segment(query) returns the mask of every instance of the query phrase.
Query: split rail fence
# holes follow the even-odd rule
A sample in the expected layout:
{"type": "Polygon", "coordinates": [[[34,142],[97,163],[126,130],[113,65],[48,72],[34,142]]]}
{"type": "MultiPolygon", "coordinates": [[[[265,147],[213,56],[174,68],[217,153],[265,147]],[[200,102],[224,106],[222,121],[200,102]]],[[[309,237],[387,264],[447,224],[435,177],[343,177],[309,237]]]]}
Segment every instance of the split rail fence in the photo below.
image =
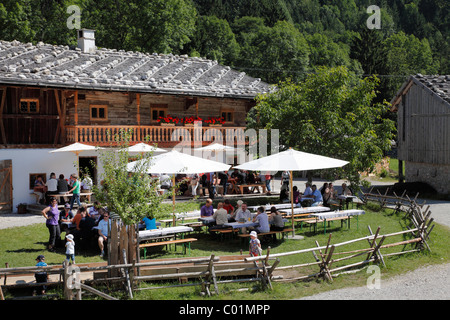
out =
{"type": "MultiPolygon", "coordinates": [[[[87,272],[108,271],[106,277],[92,280],[88,283],[106,282],[108,285],[115,282],[123,285],[128,296],[132,299],[134,291],[162,289],[189,286],[200,286],[202,295],[219,294],[219,284],[242,282],[259,282],[263,290],[272,288],[272,281],[296,281],[314,278],[321,278],[333,282],[333,274],[365,265],[369,263],[373,263],[385,265],[385,258],[421,251],[425,249],[431,251],[427,241],[434,226],[429,205],[425,210],[423,205],[418,205],[415,200],[405,198],[407,206],[405,217],[410,223],[407,230],[383,235],[379,226],[374,234],[368,225],[369,236],[338,243],[332,243],[332,234],[330,234],[326,245],[321,245],[316,241],[315,247],[288,252],[271,254],[269,246],[266,255],[245,258],[238,263],[236,260],[224,261],[214,255],[204,258],[178,259],[135,263],[134,250],[128,250],[133,257],[132,263],[127,263],[127,244],[119,245],[122,249],[120,263],[94,267],[84,266],[76,266],[77,276],[69,273],[75,269],[63,264],[63,268],[46,267],[42,268],[32,267],[10,268],[0,269],[0,277],[5,277],[5,283],[7,275],[24,274],[45,270],[50,274],[60,274],[58,283],[64,286],[64,299],[81,299],[83,290],[107,299],[116,299],[109,295],[103,293],[79,280],[80,273],[87,272]],[[192,264],[200,268],[196,270],[178,273],[145,274],[141,275],[142,268],[159,266],[161,271],[173,265],[179,266],[184,264],[192,264]],[[301,263],[295,265],[279,266],[281,257],[303,254],[312,253],[313,261],[301,263]],[[193,283],[183,283],[160,286],[140,286],[141,282],[162,281],[171,279],[199,279],[193,283]],[[299,273],[306,269],[307,273],[299,276],[287,277],[281,272],[288,269],[294,269],[299,273]],[[355,249],[355,243],[363,243],[362,248],[355,249]],[[351,250],[345,252],[345,246],[353,245],[351,250]],[[394,247],[403,247],[398,251],[391,252],[394,247]],[[395,239],[388,244],[389,239],[395,239]]],[[[30,282],[30,286],[43,285],[30,282]]],[[[0,298],[3,297],[0,283],[0,298]]]]}

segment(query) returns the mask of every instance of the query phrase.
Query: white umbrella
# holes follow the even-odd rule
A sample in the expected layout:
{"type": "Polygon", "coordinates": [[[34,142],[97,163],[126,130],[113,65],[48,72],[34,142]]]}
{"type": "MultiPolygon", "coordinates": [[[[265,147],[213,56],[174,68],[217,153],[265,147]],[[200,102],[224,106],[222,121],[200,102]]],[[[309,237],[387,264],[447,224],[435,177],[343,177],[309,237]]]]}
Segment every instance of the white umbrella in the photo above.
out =
{"type": "Polygon", "coordinates": [[[234,154],[235,148],[231,146],[227,146],[219,143],[212,143],[208,145],[203,147],[195,148],[194,151],[201,151],[203,152],[203,156],[205,156],[205,151],[207,156],[208,155],[212,152],[214,152],[214,155],[217,161],[219,161],[226,162],[224,161],[223,160],[223,154],[224,152],[226,156],[230,151],[230,153],[232,152],[234,156],[234,154]],[[220,154],[222,159],[218,159],[220,154]]]}
{"type": "Polygon", "coordinates": [[[219,143],[211,143],[210,145],[202,147],[196,148],[193,150],[204,151],[234,151],[235,149],[234,147],[228,146],[223,145],[219,143]]]}
{"type": "Polygon", "coordinates": [[[104,149],[102,148],[89,145],[84,144],[77,142],[70,145],[57,149],[51,151],[48,153],[67,152],[74,152],[77,157],[77,162],[79,159],[79,154],[84,151],[95,151],[93,150],[104,149]]]}
{"type": "MultiPolygon", "coordinates": [[[[147,173],[164,174],[162,173],[173,174],[173,187],[175,184],[175,174],[182,173],[190,174],[197,173],[203,173],[229,170],[230,165],[225,164],[218,162],[189,155],[190,154],[181,153],[175,150],[158,155],[152,158],[148,166],[147,173]]],[[[138,168],[143,165],[142,161],[146,161],[145,159],[131,162],[127,165],[127,170],[131,172],[135,171],[138,168]]],[[[175,209],[175,189],[172,188],[173,193],[172,197],[173,203],[173,209],[175,209]]],[[[175,224],[175,211],[174,213],[174,226],[175,224]]]]}
{"type": "Polygon", "coordinates": [[[294,217],[293,212],[294,208],[293,203],[293,192],[292,171],[297,171],[314,170],[341,167],[349,163],[346,161],[299,151],[290,148],[288,150],[242,164],[234,167],[234,168],[238,169],[254,171],[290,171],[290,177],[292,220],[293,235],[295,233],[294,226],[294,217]]]}
{"type": "Polygon", "coordinates": [[[130,153],[142,153],[151,152],[158,153],[167,152],[167,150],[159,148],[158,148],[155,146],[150,145],[146,143],[140,143],[136,144],[125,149],[130,153]]]}

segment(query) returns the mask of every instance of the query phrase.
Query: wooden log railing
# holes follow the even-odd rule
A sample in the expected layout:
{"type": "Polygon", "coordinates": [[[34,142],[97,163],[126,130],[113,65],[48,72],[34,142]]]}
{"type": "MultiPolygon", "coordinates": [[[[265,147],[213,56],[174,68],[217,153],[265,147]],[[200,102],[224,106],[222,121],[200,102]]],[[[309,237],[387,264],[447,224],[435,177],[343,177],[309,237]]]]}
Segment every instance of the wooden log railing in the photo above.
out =
{"type": "Polygon", "coordinates": [[[244,143],[246,138],[245,127],[201,127],[175,126],[117,126],[107,125],[103,126],[99,125],[79,125],[75,126],[66,126],[66,143],[72,143],[77,142],[102,146],[107,146],[114,143],[114,138],[122,129],[131,132],[130,143],[141,142],[147,140],[154,143],[169,142],[175,142],[177,143],[188,140],[189,142],[198,141],[211,141],[216,140],[223,141],[224,145],[228,140],[244,143]]]}

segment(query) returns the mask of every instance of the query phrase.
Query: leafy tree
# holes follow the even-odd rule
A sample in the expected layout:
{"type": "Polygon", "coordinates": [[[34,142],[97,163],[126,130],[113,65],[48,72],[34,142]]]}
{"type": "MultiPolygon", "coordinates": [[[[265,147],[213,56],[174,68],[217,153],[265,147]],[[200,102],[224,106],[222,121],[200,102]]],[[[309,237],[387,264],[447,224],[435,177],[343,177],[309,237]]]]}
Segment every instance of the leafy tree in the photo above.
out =
{"type": "Polygon", "coordinates": [[[295,80],[301,79],[308,70],[309,62],[309,50],[308,45],[304,37],[293,24],[283,21],[278,21],[273,28],[268,27],[260,28],[256,34],[241,34],[240,37],[246,40],[241,46],[241,53],[236,65],[243,68],[247,72],[253,76],[261,78],[270,83],[276,83],[289,77],[295,80]]]}
{"type": "Polygon", "coordinates": [[[217,18],[216,16],[200,16],[197,21],[196,30],[191,42],[187,47],[188,52],[194,50],[200,55],[209,59],[216,60],[220,63],[225,64],[232,65],[239,53],[239,46],[236,41],[234,33],[226,20],[217,18]]]}
{"type": "Polygon", "coordinates": [[[395,127],[393,121],[381,118],[382,113],[388,108],[387,103],[379,104],[372,104],[379,80],[375,77],[369,77],[361,79],[344,67],[329,68],[323,67],[318,69],[317,73],[308,75],[305,80],[297,84],[290,81],[280,83],[277,92],[261,95],[257,98],[257,104],[247,119],[250,128],[279,129],[280,146],[288,147],[307,152],[338,158],[350,162],[345,166],[328,172],[343,174],[356,189],[360,182],[359,173],[373,167],[390,147],[391,140],[394,136],[395,127]]]}
{"type": "Polygon", "coordinates": [[[146,172],[151,165],[152,157],[151,152],[137,157],[143,163],[136,167],[134,172],[127,172],[127,165],[129,162],[129,155],[126,149],[129,145],[130,132],[123,130],[118,135],[114,137],[114,141],[119,145],[119,148],[112,148],[108,151],[102,150],[98,160],[102,164],[101,185],[99,186],[95,185],[93,189],[97,199],[111,211],[119,215],[123,222],[127,225],[135,224],[142,220],[145,216],[158,219],[166,216],[159,209],[161,203],[168,195],[160,195],[157,191],[158,187],[156,181],[146,172]]]}

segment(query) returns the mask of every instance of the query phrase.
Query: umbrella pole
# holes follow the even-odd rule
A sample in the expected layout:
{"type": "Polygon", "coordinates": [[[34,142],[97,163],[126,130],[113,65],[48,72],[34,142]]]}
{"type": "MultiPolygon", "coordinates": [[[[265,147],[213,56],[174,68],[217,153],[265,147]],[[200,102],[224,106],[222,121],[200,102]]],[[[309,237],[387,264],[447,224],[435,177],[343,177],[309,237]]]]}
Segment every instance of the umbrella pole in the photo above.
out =
{"type": "Polygon", "coordinates": [[[172,197],[173,213],[173,225],[174,227],[176,223],[175,214],[175,175],[173,175],[172,182],[172,197]]]}
{"type": "Polygon", "coordinates": [[[290,171],[290,183],[291,205],[291,209],[292,227],[293,231],[292,232],[294,237],[295,235],[294,217],[294,212],[293,195],[293,171],[290,171]]]}

